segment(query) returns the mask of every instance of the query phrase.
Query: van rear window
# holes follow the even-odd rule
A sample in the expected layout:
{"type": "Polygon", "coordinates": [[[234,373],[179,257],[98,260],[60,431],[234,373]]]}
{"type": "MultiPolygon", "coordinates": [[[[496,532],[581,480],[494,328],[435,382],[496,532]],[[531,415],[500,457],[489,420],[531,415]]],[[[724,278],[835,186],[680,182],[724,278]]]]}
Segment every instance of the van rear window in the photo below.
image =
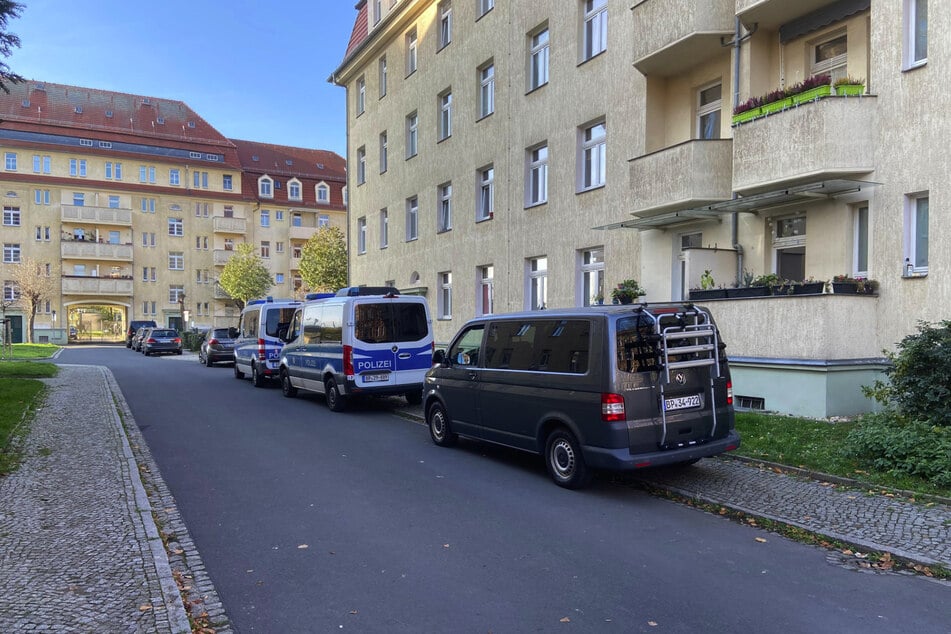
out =
{"type": "Polygon", "coordinates": [[[587,372],[590,346],[590,323],[585,320],[539,320],[495,322],[491,324],[486,342],[486,368],[581,374],[587,372]]]}
{"type": "Polygon", "coordinates": [[[284,307],[280,308],[272,308],[267,311],[266,316],[266,335],[273,337],[279,337],[285,333],[293,317],[296,307],[284,307]]]}
{"type": "Polygon", "coordinates": [[[388,302],[384,303],[356,303],[355,308],[355,338],[365,343],[383,343],[417,341],[426,338],[429,332],[424,304],[420,303],[403,303],[388,302]]]}
{"type": "Polygon", "coordinates": [[[650,318],[643,315],[622,318],[618,320],[616,330],[616,344],[618,369],[625,372],[646,372],[659,370],[659,350],[658,339],[655,335],[653,322],[650,318]]]}

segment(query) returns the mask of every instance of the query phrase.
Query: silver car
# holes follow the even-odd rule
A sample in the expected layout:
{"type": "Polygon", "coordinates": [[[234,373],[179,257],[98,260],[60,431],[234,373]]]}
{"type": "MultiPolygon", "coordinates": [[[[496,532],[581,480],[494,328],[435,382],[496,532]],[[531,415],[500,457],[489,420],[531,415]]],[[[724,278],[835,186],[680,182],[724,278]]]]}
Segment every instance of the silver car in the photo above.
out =
{"type": "Polygon", "coordinates": [[[141,351],[145,356],[149,356],[153,354],[175,354],[179,355],[183,354],[182,341],[177,331],[173,329],[151,328],[146,332],[141,344],[141,351]]]}

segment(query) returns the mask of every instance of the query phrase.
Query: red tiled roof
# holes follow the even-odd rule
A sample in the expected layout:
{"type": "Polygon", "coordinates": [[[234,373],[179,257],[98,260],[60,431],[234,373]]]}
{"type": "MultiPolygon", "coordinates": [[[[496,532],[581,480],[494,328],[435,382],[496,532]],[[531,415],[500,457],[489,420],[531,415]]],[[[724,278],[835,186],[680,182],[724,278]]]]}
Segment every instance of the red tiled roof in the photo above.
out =
{"type": "Polygon", "coordinates": [[[356,6],[358,12],[344,58],[344,60],[349,59],[350,55],[359,47],[368,36],[368,13],[366,0],[360,0],[356,6]]]}
{"type": "Polygon", "coordinates": [[[230,139],[237,149],[241,166],[244,171],[271,175],[326,180],[346,181],[346,167],[344,158],[332,151],[278,145],[244,140],[230,139]]]}

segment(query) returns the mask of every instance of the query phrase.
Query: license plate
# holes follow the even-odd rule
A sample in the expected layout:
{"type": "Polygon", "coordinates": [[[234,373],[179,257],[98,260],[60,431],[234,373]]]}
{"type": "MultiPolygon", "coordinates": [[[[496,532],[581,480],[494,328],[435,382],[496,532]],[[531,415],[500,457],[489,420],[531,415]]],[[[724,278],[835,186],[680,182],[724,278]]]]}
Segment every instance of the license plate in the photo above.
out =
{"type": "Polygon", "coordinates": [[[364,383],[381,382],[386,382],[389,378],[389,373],[379,373],[375,374],[367,374],[361,375],[364,383]]]}
{"type": "Polygon", "coordinates": [[[665,411],[669,411],[683,409],[692,408],[701,406],[701,399],[699,394],[687,396],[664,399],[664,405],[665,411]]]}

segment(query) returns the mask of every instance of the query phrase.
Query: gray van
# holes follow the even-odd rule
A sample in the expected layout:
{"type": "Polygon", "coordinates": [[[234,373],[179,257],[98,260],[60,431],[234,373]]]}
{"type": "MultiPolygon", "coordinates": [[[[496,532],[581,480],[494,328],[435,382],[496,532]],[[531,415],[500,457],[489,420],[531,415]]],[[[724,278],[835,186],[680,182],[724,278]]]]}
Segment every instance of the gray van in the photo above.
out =
{"type": "Polygon", "coordinates": [[[592,469],[625,470],[680,463],[686,464],[740,447],[740,438],[735,430],[730,371],[714,320],[707,309],[689,304],[668,303],[547,310],[479,317],[466,323],[444,352],[438,349],[424,388],[424,412],[433,443],[450,447],[462,435],[544,455],[547,470],[557,485],[574,489],[589,483],[592,469]]]}

